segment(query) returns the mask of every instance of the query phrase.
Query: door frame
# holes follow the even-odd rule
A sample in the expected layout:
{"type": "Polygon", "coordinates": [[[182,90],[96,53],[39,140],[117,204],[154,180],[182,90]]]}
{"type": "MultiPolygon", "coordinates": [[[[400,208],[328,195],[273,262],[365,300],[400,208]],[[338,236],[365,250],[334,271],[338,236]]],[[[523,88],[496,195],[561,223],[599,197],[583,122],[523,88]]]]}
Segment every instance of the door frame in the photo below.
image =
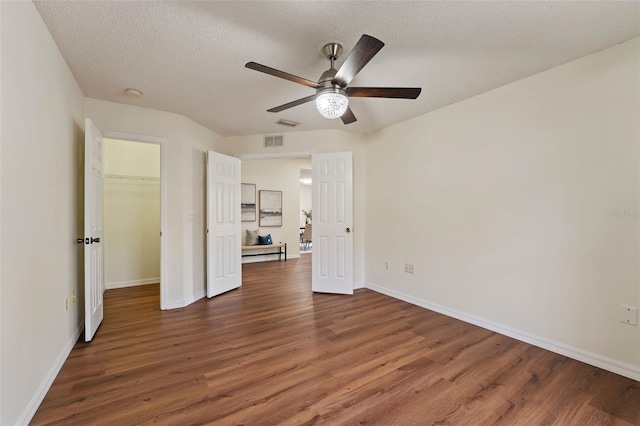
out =
{"type": "Polygon", "coordinates": [[[142,143],[150,143],[160,145],[160,230],[161,234],[160,243],[160,309],[163,310],[169,309],[167,305],[169,300],[168,293],[167,270],[167,240],[166,236],[167,224],[167,139],[160,137],[113,131],[102,131],[103,138],[114,139],[142,143]]]}

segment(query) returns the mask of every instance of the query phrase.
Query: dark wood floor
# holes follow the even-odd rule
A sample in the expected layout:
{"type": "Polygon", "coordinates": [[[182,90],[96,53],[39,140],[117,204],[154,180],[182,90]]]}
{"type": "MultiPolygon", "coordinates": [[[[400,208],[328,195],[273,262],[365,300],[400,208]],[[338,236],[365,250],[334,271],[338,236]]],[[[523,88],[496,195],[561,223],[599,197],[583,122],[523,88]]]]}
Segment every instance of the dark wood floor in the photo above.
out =
{"type": "Polygon", "coordinates": [[[128,425],[148,423],[171,424],[267,425],[276,424],[299,425],[494,425],[575,425],[640,424],[640,383],[368,290],[358,290],[353,297],[310,293],[310,255],[298,259],[245,265],[243,287],[213,299],[203,299],[181,310],[159,311],[158,285],[107,291],[105,298],[105,319],[92,344],[77,343],[34,418],[32,424],[128,425]]]}

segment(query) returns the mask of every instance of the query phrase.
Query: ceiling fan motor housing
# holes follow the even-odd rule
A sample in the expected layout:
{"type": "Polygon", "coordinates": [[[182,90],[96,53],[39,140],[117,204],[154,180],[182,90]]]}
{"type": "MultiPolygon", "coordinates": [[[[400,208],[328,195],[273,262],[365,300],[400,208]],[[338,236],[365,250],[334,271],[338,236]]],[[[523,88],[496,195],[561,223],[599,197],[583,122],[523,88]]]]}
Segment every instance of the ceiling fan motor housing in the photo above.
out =
{"type": "Polygon", "coordinates": [[[341,93],[346,95],[346,91],[339,85],[332,82],[337,72],[335,68],[331,67],[331,68],[325,71],[319,78],[318,83],[320,86],[317,90],[317,94],[328,92],[341,93]]]}

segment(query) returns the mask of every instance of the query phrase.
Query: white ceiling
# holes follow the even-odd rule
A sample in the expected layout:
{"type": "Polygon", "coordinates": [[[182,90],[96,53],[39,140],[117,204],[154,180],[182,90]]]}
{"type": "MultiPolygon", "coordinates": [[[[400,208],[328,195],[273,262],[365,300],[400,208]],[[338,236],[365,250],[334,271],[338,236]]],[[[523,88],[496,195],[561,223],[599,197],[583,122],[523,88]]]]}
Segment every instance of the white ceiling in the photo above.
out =
{"type": "Polygon", "coordinates": [[[149,1],[35,1],[37,7],[85,95],[89,97],[180,113],[224,136],[324,129],[339,129],[366,134],[578,58],[640,35],[640,1],[498,1],[494,2],[418,1],[367,2],[363,1],[189,1],[171,2],[149,1]],[[312,102],[278,113],[265,112],[270,108],[314,93],[313,89],[244,68],[246,62],[253,61],[316,81],[330,63],[321,54],[322,45],[335,40],[345,46],[338,67],[362,34],[372,35],[387,44],[354,79],[350,86],[400,86],[423,87],[418,100],[352,98],[350,104],[359,121],[346,126],[339,120],[322,119],[312,102]],[[131,86],[145,93],[141,98],[124,97],[123,90],[131,86]],[[294,129],[275,124],[282,118],[303,123],[294,129]]]}

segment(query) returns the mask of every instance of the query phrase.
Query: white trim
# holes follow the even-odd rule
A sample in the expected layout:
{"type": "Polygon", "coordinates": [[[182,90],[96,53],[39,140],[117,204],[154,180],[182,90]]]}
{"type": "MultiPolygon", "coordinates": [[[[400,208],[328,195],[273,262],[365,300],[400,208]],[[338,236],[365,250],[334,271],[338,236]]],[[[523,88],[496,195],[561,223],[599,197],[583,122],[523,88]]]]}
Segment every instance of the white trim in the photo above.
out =
{"type": "Polygon", "coordinates": [[[63,348],[56,360],[33,396],[20,416],[16,424],[19,425],[28,425],[32,419],[54,381],[69,355],[79,338],[84,329],[84,321],[82,321],[74,332],[72,337],[63,348]]]}
{"type": "Polygon", "coordinates": [[[203,289],[194,294],[193,297],[189,298],[184,301],[184,306],[187,306],[199,300],[205,298],[206,294],[205,290],[203,289]]]}
{"type": "Polygon", "coordinates": [[[134,134],[130,133],[114,131],[103,131],[103,137],[111,139],[125,140],[146,143],[154,143],[159,144],[166,143],[166,138],[157,137],[155,136],[134,134]]]}
{"type": "Polygon", "coordinates": [[[166,301],[164,307],[161,309],[166,310],[177,309],[185,307],[187,305],[183,299],[178,299],[180,300],[170,301],[166,301]]]}
{"type": "Polygon", "coordinates": [[[353,285],[354,290],[359,289],[366,288],[365,283],[363,282],[354,282],[354,287],[353,285]]]}
{"type": "Polygon", "coordinates": [[[113,131],[103,131],[103,137],[114,139],[126,140],[145,143],[154,143],[160,145],[160,165],[161,169],[160,174],[160,195],[161,199],[160,212],[160,231],[161,235],[160,252],[160,309],[163,310],[169,309],[169,284],[167,279],[168,275],[167,269],[168,267],[168,251],[166,234],[168,227],[167,220],[168,222],[168,200],[167,194],[168,180],[167,139],[154,136],[134,134],[130,133],[113,131]]]}
{"type": "Polygon", "coordinates": [[[131,287],[140,286],[144,285],[157,284],[160,282],[160,277],[152,278],[118,282],[106,283],[106,289],[113,289],[131,287]]]}
{"type": "Polygon", "coordinates": [[[460,320],[498,333],[533,345],[603,369],[635,380],[640,382],[640,367],[629,364],[587,351],[570,346],[532,334],[521,331],[477,317],[470,315],[436,304],[426,301],[380,286],[367,283],[366,288],[386,295],[460,320]]]}
{"type": "Polygon", "coordinates": [[[318,152],[315,151],[302,151],[298,152],[275,152],[271,153],[251,154],[241,154],[234,156],[242,161],[247,160],[277,159],[298,158],[310,157],[318,152]]]}

